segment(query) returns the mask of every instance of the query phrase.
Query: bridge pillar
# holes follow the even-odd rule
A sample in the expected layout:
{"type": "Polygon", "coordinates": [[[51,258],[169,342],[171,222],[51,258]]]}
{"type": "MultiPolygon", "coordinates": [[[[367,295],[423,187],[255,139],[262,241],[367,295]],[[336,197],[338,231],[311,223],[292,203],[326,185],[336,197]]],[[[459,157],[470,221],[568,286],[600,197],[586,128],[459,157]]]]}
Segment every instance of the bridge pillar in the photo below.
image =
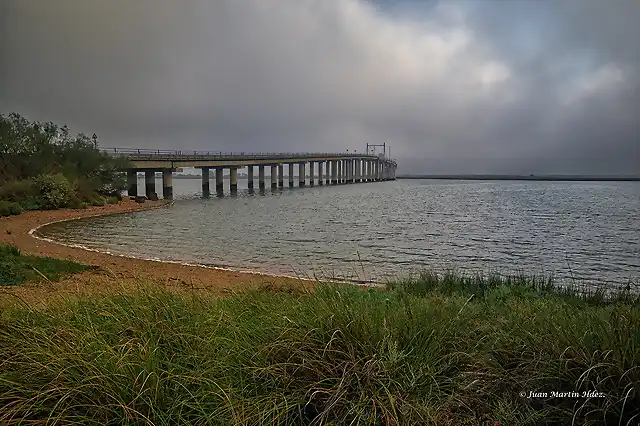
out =
{"type": "Polygon", "coordinates": [[[288,166],[288,177],[289,187],[292,188],[294,187],[294,165],[293,163],[289,163],[288,166]]]}
{"type": "Polygon", "coordinates": [[[314,179],[315,181],[315,163],[311,161],[309,164],[310,171],[309,173],[310,177],[309,182],[311,187],[313,187],[315,184],[314,179]]]}
{"type": "Polygon", "coordinates": [[[336,185],[338,183],[337,179],[337,160],[333,160],[330,162],[331,166],[331,183],[332,185],[336,185]]]}
{"type": "Polygon", "coordinates": [[[250,166],[247,166],[248,185],[248,189],[253,189],[254,187],[254,166],[252,165],[248,165],[250,166]]]}
{"type": "Polygon", "coordinates": [[[223,182],[224,174],[224,169],[221,167],[216,167],[215,169],[216,191],[217,195],[223,195],[224,193],[224,186],[223,182]]]}
{"type": "Polygon", "coordinates": [[[172,173],[173,173],[172,169],[165,169],[162,171],[163,181],[163,198],[169,200],[173,199],[172,177],[172,173]]]}
{"type": "Polygon", "coordinates": [[[231,167],[230,170],[230,192],[233,193],[237,193],[237,168],[235,167],[231,167]]]}
{"type": "Polygon", "coordinates": [[[355,183],[355,172],[356,160],[354,159],[352,160],[351,161],[351,183],[355,183]]]}
{"type": "Polygon", "coordinates": [[[353,174],[354,160],[350,159],[349,161],[348,159],[348,183],[353,183],[353,174]]]}
{"type": "Polygon", "coordinates": [[[331,181],[331,161],[326,161],[325,164],[326,164],[325,169],[326,173],[326,177],[325,181],[326,185],[330,185],[331,181]]]}
{"type": "Polygon", "coordinates": [[[318,163],[318,185],[321,186],[324,184],[323,179],[323,167],[325,163],[326,162],[321,161],[319,162],[318,163]]]}
{"type": "Polygon", "coordinates": [[[355,162],[355,182],[358,183],[360,182],[360,177],[361,161],[360,159],[356,159],[355,162]]]}
{"type": "Polygon", "coordinates": [[[343,176],[342,177],[343,169],[343,160],[338,160],[337,169],[337,176],[338,184],[341,184],[343,176]]]}
{"type": "Polygon", "coordinates": [[[155,172],[154,170],[148,171],[149,170],[145,171],[145,194],[147,198],[151,198],[152,194],[156,193],[155,192],[155,172]]]}
{"type": "Polygon", "coordinates": [[[284,186],[284,166],[283,164],[279,164],[278,167],[278,186],[279,188],[283,188],[284,186]]]}
{"type": "Polygon", "coordinates": [[[208,197],[210,194],[210,181],[209,168],[202,168],[201,171],[201,184],[202,192],[204,197],[208,197]]]}
{"type": "Polygon", "coordinates": [[[300,163],[299,164],[299,187],[304,187],[306,183],[305,184],[306,180],[305,163],[304,162],[300,163]]]}
{"type": "Polygon", "coordinates": [[[128,195],[133,197],[137,196],[137,171],[135,170],[127,170],[127,187],[128,195]]]}
{"type": "Polygon", "coordinates": [[[273,189],[277,189],[278,185],[278,179],[277,172],[278,166],[276,165],[271,165],[271,174],[270,178],[271,180],[271,188],[273,189]]]}
{"type": "Polygon", "coordinates": [[[259,165],[259,189],[264,190],[265,188],[265,174],[264,165],[259,165]]]}

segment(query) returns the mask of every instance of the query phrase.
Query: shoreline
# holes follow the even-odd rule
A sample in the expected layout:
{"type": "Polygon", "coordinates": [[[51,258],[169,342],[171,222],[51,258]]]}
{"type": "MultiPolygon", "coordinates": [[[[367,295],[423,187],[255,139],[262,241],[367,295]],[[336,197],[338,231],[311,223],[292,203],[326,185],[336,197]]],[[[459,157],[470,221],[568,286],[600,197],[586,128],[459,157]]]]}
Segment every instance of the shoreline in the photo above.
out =
{"type": "Polygon", "coordinates": [[[29,283],[19,286],[2,286],[3,292],[29,300],[41,301],[54,295],[70,295],[98,293],[116,289],[121,290],[139,287],[143,283],[148,282],[159,283],[172,290],[201,290],[218,293],[268,286],[280,286],[311,287],[314,281],[300,278],[270,275],[258,272],[240,271],[223,268],[156,259],[145,259],[110,253],[84,247],[74,246],[38,235],[38,230],[50,224],[92,217],[139,212],[168,206],[173,203],[162,200],[137,203],[125,197],[120,203],[79,210],[67,209],[44,211],[29,211],[20,215],[7,217],[0,219],[0,243],[15,245],[22,253],[69,260],[98,268],[73,275],[53,283],[43,282],[29,283]]]}

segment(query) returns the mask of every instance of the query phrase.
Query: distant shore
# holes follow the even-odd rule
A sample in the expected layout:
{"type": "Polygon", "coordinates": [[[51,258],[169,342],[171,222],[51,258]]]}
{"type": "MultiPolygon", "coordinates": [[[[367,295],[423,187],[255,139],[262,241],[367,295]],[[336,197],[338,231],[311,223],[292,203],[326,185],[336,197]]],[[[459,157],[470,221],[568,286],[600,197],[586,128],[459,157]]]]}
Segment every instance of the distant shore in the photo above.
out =
{"type": "Polygon", "coordinates": [[[633,181],[640,181],[640,176],[636,177],[632,176],[592,176],[570,175],[541,175],[537,176],[515,175],[398,175],[395,179],[423,179],[446,180],[486,180],[501,181],[505,180],[522,181],[593,181],[591,182],[606,181],[624,182],[633,181]]]}

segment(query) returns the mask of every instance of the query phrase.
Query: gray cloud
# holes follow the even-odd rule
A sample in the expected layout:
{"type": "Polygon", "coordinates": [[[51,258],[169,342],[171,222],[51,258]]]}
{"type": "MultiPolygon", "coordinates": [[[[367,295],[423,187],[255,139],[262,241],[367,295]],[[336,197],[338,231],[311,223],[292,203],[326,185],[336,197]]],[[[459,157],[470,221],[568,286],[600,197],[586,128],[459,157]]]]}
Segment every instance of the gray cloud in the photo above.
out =
{"type": "Polygon", "coordinates": [[[640,165],[640,3],[634,0],[563,2],[541,1],[386,2],[299,0],[292,1],[232,0],[175,2],[167,0],[58,1],[2,0],[0,7],[0,112],[18,111],[30,118],[68,124],[74,130],[98,134],[103,146],[209,149],[228,151],[312,151],[362,149],[365,143],[389,142],[403,172],[638,173],[640,165]]]}

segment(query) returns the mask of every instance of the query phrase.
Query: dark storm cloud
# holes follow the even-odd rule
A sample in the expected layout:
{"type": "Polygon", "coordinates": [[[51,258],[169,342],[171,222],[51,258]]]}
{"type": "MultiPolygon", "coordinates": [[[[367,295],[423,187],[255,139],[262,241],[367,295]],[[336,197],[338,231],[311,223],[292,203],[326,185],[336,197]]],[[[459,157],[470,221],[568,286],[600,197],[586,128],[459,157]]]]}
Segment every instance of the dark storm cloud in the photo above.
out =
{"type": "Polygon", "coordinates": [[[312,151],[362,149],[365,143],[390,143],[403,172],[632,173],[640,171],[640,3],[634,0],[562,2],[548,1],[388,2],[298,0],[294,1],[232,0],[179,2],[166,0],[72,1],[0,0],[0,112],[17,111],[33,119],[66,123],[74,130],[99,134],[102,145],[117,146],[254,151],[312,151]]]}

